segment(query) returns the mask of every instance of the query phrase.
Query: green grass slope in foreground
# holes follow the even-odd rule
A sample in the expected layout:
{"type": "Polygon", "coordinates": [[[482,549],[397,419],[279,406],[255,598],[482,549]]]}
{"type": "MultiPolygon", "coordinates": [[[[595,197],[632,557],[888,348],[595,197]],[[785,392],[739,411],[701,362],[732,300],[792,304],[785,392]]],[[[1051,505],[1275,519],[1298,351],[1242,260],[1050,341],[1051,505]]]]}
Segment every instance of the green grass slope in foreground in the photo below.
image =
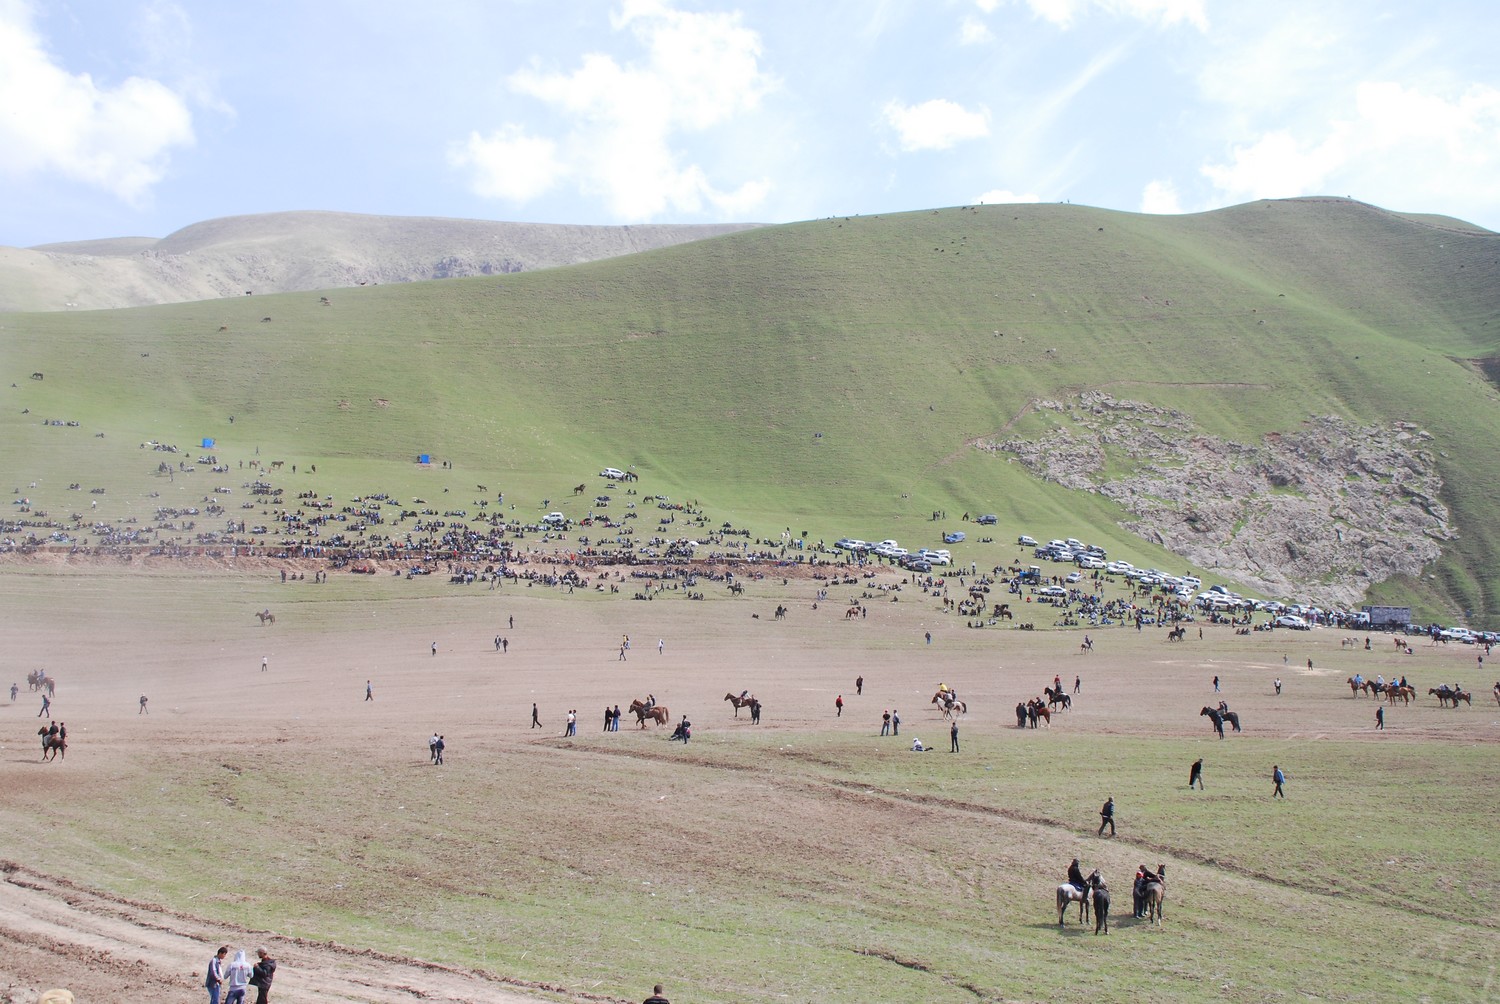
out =
{"type": "Polygon", "coordinates": [[[19,315],[4,319],[4,375],[20,383],[0,420],[5,468],[78,482],[81,462],[107,470],[141,467],[140,459],[34,427],[37,414],[73,418],[129,443],[217,436],[222,452],[318,462],[321,491],[430,491],[409,463],[419,451],[454,460],[460,472],[442,484],[499,483],[532,506],[609,465],[649,471],[654,490],[701,499],[711,511],[767,534],[792,526],[822,537],[934,534],[929,512],[993,511],[1032,534],[1086,536],[1153,563],[1166,556],[1117,527],[1120,512],[1105,499],[1039,482],[1014,464],[970,445],[1004,431],[1035,402],[1090,389],[1188,411],[1203,432],[1249,444],[1325,413],[1363,424],[1413,423],[1429,433],[1456,535],[1422,581],[1392,580],[1378,594],[1417,601],[1423,615],[1500,626],[1500,406],[1479,362],[1500,355],[1500,236],[1339,200],[1269,201],[1191,217],[1146,217],[1071,206],[995,206],[804,222],[548,273],[336,291],[329,301],[303,293],[93,314],[19,315]]]}

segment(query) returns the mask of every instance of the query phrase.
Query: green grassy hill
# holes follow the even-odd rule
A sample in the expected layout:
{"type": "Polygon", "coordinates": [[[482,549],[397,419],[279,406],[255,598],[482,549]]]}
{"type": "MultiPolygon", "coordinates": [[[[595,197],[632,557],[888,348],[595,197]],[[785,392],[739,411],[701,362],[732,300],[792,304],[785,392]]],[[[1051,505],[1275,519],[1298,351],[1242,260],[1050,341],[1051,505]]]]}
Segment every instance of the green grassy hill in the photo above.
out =
{"type": "MultiPolygon", "coordinates": [[[[937,542],[931,511],[999,513],[1001,542],[1019,533],[1096,539],[1127,560],[1179,568],[1182,562],[1119,527],[1120,507],[1103,496],[1043,482],[975,441],[1046,430],[1032,403],[1092,390],[1187,412],[1204,434],[1250,444],[1324,414],[1364,425],[1409,422],[1428,432],[1456,536],[1422,578],[1394,578],[1374,590],[1381,599],[1413,601],[1425,616],[1500,627],[1500,399],[1485,367],[1500,351],[1500,237],[1455,221],[1395,214],[1343,199],[1263,202],[1190,217],[1149,217],[1063,205],[991,206],[824,220],[748,231],[688,245],[548,272],[336,291],[193,303],[110,312],[6,316],[0,337],[6,393],[0,461],[18,480],[48,485],[113,478],[121,494],[149,487],[138,441],[218,439],[220,454],[319,464],[319,491],[409,493],[486,484],[531,507],[610,466],[637,465],[649,490],[700,499],[712,514],[770,535],[788,527],[816,538],[896,536],[911,547],[937,542]],[[414,470],[418,452],[453,461],[453,471],[414,470]],[[41,427],[39,416],[80,421],[78,428],[41,427]]],[[[1009,561],[1015,549],[975,544],[973,530],[962,560],[1009,561]]]]}

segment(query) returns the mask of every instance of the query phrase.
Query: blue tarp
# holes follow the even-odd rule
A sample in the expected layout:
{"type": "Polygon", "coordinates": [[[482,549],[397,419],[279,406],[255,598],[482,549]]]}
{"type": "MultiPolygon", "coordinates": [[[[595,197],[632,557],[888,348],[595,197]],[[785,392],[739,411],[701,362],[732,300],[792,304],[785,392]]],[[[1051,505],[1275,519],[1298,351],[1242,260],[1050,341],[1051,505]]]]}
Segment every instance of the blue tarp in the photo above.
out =
{"type": "Polygon", "coordinates": [[[430,454],[422,454],[418,455],[417,462],[420,464],[430,464],[430,454]]]}
{"type": "Polygon", "coordinates": [[[215,439],[206,437],[202,439],[201,444],[202,448],[213,448],[215,445],[215,439]]]}

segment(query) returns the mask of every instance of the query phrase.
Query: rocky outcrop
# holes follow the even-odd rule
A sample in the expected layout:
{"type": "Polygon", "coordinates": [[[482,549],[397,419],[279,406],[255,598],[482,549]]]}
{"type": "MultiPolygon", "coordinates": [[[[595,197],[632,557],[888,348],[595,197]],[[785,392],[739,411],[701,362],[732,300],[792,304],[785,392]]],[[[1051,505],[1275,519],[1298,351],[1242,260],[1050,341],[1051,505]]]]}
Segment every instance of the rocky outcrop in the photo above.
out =
{"type": "Polygon", "coordinates": [[[1357,426],[1335,416],[1312,417],[1291,431],[1268,435],[1258,444],[1246,445],[1203,433],[1186,413],[1091,392],[1063,401],[1037,401],[1035,412],[1055,417],[1054,429],[1039,438],[979,443],[981,448],[1012,454],[1035,475],[1061,485],[1108,496],[1135,517],[1122,525],[1205,568],[1214,569],[1269,595],[1340,605],[1357,604],[1370,585],[1399,574],[1415,575],[1441,555],[1441,542],[1454,538],[1428,435],[1412,425],[1357,426]]]}

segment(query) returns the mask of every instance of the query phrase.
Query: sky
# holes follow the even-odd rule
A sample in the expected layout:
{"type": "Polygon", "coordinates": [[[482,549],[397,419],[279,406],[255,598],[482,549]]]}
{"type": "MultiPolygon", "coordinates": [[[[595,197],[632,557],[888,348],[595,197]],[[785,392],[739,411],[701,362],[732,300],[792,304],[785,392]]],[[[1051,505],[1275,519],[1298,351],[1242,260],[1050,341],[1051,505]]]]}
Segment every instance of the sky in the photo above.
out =
{"type": "Polygon", "coordinates": [[[0,245],[19,246],[102,237],[163,236],[195,222],[232,215],[298,210],[581,224],[777,222],[980,203],[1066,201],[1131,212],[1194,213],[1271,196],[1344,195],[1399,211],[1449,214],[1500,232],[1500,4],[1486,0],[634,0],[259,0],[252,4],[174,0],[0,0],[0,245]]]}

